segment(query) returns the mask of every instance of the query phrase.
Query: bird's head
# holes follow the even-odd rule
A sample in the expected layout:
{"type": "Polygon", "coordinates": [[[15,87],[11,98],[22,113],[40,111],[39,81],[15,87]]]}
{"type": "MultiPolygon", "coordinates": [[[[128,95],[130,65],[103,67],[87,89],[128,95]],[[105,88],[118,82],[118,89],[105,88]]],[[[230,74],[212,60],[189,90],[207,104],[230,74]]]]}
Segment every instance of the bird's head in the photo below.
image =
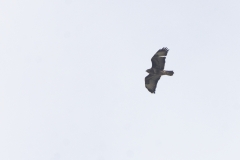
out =
{"type": "Polygon", "coordinates": [[[151,73],[151,69],[147,69],[146,71],[147,73],[151,73]]]}

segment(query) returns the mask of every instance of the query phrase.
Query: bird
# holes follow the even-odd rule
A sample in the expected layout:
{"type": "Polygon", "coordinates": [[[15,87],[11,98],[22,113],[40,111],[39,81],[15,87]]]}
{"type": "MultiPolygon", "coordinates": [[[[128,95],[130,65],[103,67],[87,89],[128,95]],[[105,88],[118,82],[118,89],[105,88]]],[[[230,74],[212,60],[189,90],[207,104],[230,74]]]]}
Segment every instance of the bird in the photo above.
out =
{"type": "Polygon", "coordinates": [[[175,73],[172,71],[170,71],[164,70],[166,56],[167,56],[169,49],[167,47],[163,47],[163,48],[158,50],[151,59],[152,65],[152,67],[151,68],[146,70],[147,73],[149,73],[148,76],[145,77],[145,86],[148,90],[150,92],[154,94],[157,87],[157,84],[162,75],[166,75],[171,76],[175,73]]]}

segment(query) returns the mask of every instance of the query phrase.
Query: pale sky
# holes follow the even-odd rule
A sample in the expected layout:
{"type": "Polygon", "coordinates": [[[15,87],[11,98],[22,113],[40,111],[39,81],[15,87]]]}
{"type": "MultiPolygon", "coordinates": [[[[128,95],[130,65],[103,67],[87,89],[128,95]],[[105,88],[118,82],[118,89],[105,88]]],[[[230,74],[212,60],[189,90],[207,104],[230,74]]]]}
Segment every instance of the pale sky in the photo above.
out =
{"type": "Polygon", "coordinates": [[[201,0],[197,1],[183,0],[148,0],[143,1],[131,0],[32,0],[0,0],[0,140],[0,160],[7,160],[240,160],[240,84],[240,55],[240,1],[236,0],[201,0]],[[145,70],[151,67],[151,58],[156,51],[164,46],[169,48],[165,69],[176,72],[172,77],[164,76],[160,80],[155,94],[149,93],[145,87],[144,78],[147,74],[145,70]]]}

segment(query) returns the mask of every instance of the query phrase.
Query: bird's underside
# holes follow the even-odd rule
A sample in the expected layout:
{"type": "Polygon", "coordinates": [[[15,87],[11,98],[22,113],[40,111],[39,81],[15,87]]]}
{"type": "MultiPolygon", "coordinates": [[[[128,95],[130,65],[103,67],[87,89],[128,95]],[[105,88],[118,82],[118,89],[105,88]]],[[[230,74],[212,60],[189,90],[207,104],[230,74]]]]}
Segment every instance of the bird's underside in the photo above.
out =
{"type": "Polygon", "coordinates": [[[149,70],[145,71],[149,73],[149,75],[145,77],[145,86],[148,90],[150,92],[154,94],[157,86],[157,84],[162,75],[166,75],[171,76],[175,73],[172,71],[168,71],[164,70],[165,62],[166,57],[169,50],[167,49],[169,48],[161,48],[163,49],[159,49],[154,55],[151,60],[152,62],[152,68],[148,69],[149,70]]]}

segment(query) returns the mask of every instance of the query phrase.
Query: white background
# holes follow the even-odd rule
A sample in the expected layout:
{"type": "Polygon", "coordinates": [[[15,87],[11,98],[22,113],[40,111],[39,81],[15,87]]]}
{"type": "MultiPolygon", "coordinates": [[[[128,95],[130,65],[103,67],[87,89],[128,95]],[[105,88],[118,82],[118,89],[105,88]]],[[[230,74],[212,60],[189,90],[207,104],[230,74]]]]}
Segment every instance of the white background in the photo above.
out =
{"type": "Polygon", "coordinates": [[[240,47],[240,2],[236,0],[211,0],[192,1],[188,0],[148,0],[143,1],[131,0],[37,0],[10,0],[6,1],[0,0],[0,160],[7,160],[228,160],[240,160],[240,101],[239,97],[240,67],[239,61],[240,47]],[[164,46],[170,49],[166,61],[165,70],[174,70],[175,74],[171,77],[165,76],[160,79],[155,95],[148,92],[144,84],[145,70],[151,67],[151,58],[156,51],[164,46]]]}

